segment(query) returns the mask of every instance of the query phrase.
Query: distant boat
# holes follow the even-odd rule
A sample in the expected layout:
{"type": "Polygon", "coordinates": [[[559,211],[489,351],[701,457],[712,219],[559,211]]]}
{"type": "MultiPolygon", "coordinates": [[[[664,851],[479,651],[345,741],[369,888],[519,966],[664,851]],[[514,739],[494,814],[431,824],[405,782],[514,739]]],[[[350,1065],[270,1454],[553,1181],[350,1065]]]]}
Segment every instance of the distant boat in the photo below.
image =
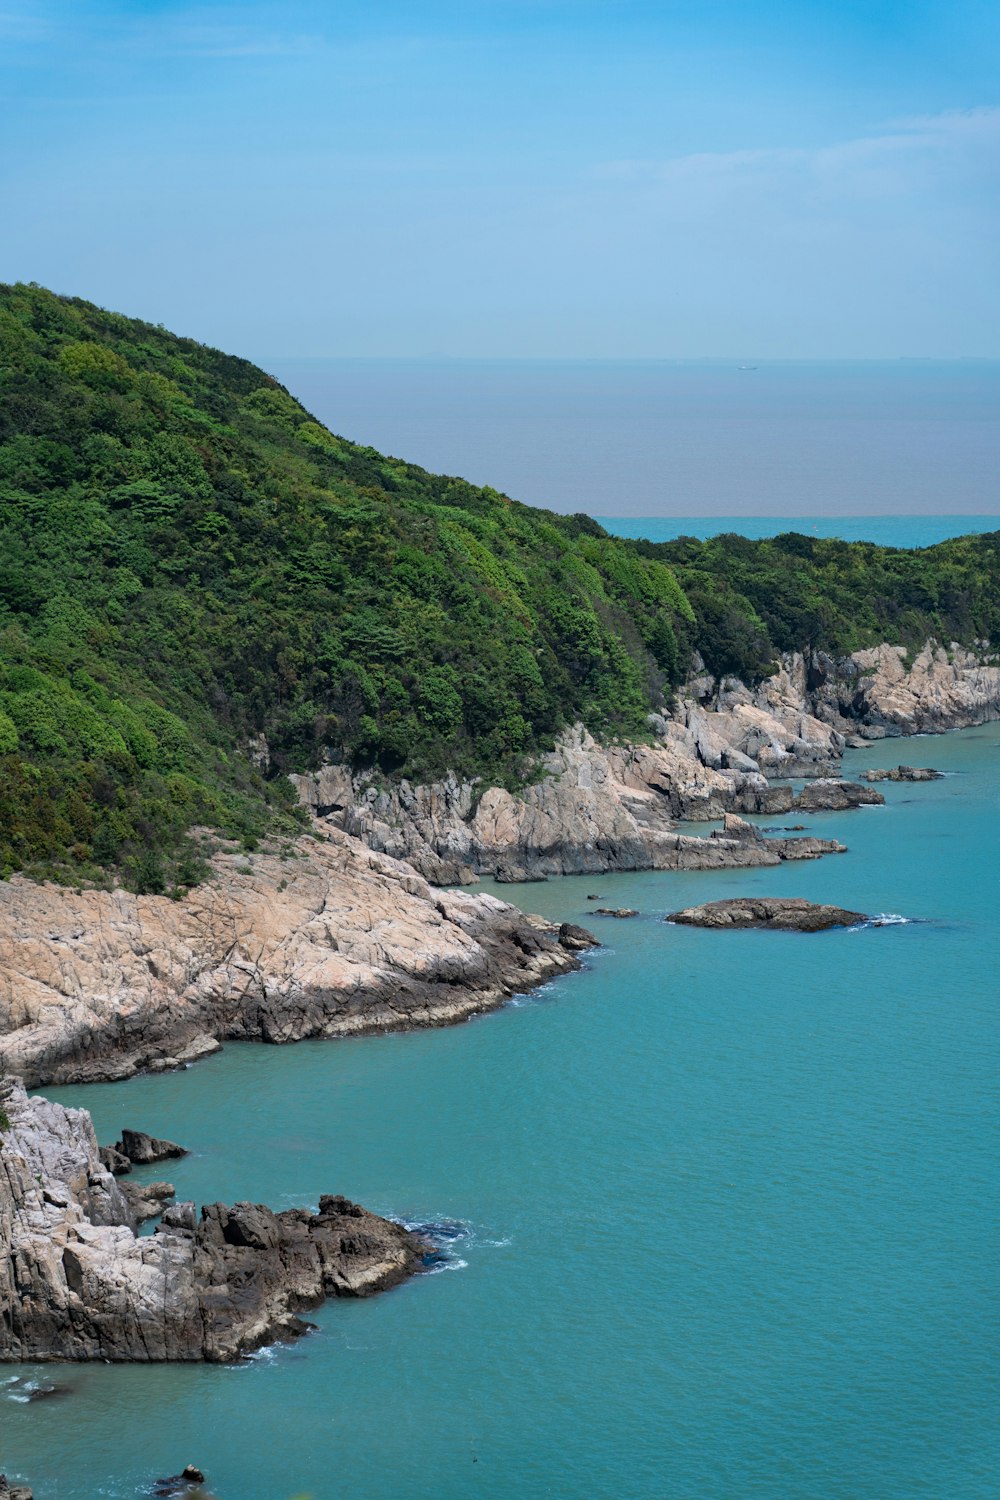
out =
{"type": "Polygon", "coordinates": [[[737,368],[741,371],[750,371],[757,370],[758,367],[756,365],[752,366],[748,365],[741,365],[737,368]]]}

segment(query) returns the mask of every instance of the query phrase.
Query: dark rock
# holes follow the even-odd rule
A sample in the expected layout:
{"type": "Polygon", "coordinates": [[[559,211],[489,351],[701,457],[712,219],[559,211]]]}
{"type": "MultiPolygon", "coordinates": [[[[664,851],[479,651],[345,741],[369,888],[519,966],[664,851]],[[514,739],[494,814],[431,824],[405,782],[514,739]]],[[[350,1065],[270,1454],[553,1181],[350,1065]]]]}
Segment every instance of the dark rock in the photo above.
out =
{"type": "Polygon", "coordinates": [[[880,793],[851,781],[828,779],[820,779],[806,785],[796,796],[793,803],[794,810],[800,812],[812,812],[824,810],[841,811],[869,805],[884,805],[884,799],[880,793]]]}
{"type": "Polygon", "coordinates": [[[601,896],[595,893],[591,893],[586,896],[586,900],[590,901],[594,901],[598,900],[603,899],[601,896]]]}
{"type": "Polygon", "coordinates": [[[180,1497],[191,1497],[204,1494],[200,1487],[205,1483],[205,1477],[201,1470],[192,1465],[187,1465],[180,1474],[155,1480],[148,1493],[156,1500],[180,1500],[180,1497]]]}
{"type": "Polygon", "coordinates": [[[834,927],[854,926],[869,920],[866,914],[830,905],[815,904],[801,898],[752,897],[723,900],[692,907],[670,914],[665,920],[674,923],[716,929],[760,928],[807,932],[815,932],[834,927]]]}
{"type": "Polygon", "coordinates": [[[102,1165],[115,1176],[126,1175],[132,1171],[132,1161],[115,1147],[99,1147],[99,1157],[102,1165]]]}
{"type": "Polygon", "coordinates": [[[598,939],[584,928],[575,924],[563,923],[559,929],[558,938],[560,945],[570,951],[581,951],[598,945],[598,939]]]}
{"type": "Polygon", "coordinates": [[[29,1391],[27,1399],[31,1403],[48,1399],[65,1397],[72,1393],[72,1387],[65,1385],[53,1385],[38,1386],[29,1391]]]}
{"type": "Polygon", "coordinates": [[[898,782],[924,782],[942,778],[943,773],[935,769],[915,767],[901,764],[894,768],[869,769],[860,773],[862,779],[869,782],[889,781],[898,782]]]}
{"type": "Polygon", "coordinates": [[[0,1474],[0,1500],[33,1500],[33,1494],[29,1487],[17,1484],[11,1484],[5,1475],[0,1474]]]}
{"type": "Polygon", "coordinates": [[[172,1142],[150,1136],[143,1132],[123,1129],[121,1139],[112,1150],[124,1157],[133,1165],[154,1163],[163,1160],[182,1157],[188,1154],[187,1149],[172,1142]]]}
{"type": "Polygon", "coordinates": [[[602,907],[595,909],[595,914],[607,916],[620,919],[632,918],[639,914],[636,909],[624,908],[615,909],[602,907]]]}

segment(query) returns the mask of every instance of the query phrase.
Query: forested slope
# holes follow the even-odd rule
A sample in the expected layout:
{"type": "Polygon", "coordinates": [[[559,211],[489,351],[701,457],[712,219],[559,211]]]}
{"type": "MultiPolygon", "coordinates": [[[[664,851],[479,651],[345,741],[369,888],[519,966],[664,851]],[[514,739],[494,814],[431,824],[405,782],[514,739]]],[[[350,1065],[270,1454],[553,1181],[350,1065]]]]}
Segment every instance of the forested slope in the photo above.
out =
{"type": "Polygon", "coordinates": [[[587,516],[561,517],[383,455],[330,433],[266,374],[249,363],[156,328],[32,286],[0,287],[0,872],[23,868],[71,879],[117,878],[138,889],[175,889],[197,878],[201,867],[187,829],[207,824],[252,843],[273,821],[294,819],[285,772],[314,764],[327,749],[393,774],[425,779],[447,768],[510,782],[565,723],[581,718],[597,733],[642,734],[646,716],[682,677],[695,646],[713,669],[760,675],[787,645],[856,645],[942,633],[967,640],[997,631],[998,538],[971,538],[913,555],[792,537],[755,545],[736,538],[655,546],[610,538],[587,516]]]}

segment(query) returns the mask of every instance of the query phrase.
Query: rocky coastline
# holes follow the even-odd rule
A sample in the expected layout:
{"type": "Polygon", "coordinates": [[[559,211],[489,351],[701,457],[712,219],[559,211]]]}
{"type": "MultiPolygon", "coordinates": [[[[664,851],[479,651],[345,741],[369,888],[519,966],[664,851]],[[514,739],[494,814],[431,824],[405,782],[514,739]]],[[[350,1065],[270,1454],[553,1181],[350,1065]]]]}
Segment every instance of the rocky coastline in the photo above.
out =
{"type": "Polygon", "coordinates": [[[837,660],[822,653],[786,655],[772,676],[752,690],[734,679],[717,680],[706,673],[698,658],[671,714],[650,716],[650,744],[598,744],[582,724],[569,729],[539,762],[535,779],[518,794],[450,776],[430,785],[385,784],[376,776],[333,763],[310,775],[293,777],[300,799],[323,825],[346,831],[372,848],[408,862],[435,885],[464,884],[486,875],[500,881],[524,881],[557,875],[643,869],[684,870],[773,863],[784,857],[805,857],[805,850],[762,849],[697,838],[678,831],[678,823],[720,820],[727,814],[786,814],[874,805],[882,799],[869,788],[839,776],[844,749],[884,738],[962,728],[1000,717],[1000,664],[985,641],[972,650],[930,642],[909,661],[903,648],[886,644],[837,660]],[[788,783],[796,779],[808,782],[797,794],[788,783]]]}
{"type": "Polygon", "coordinates": [[[20,1076],[30,1085],[108,1080],[181,1065],[213,1052],[227,1038],[279,1042],[450,1024],[579,966],[582,940],[485,893],[433,890],[411,867],[371,851],[357,840],[331,828],[281,850],[216,854],[210,879],[177,901],[163,896],[71,889],[15,877],[0,884],[0,1076],[20,1076]]]}
{"type": "Polygon", "coordinates": [[[302,1208],[276,1213],[259,1204],[209,1204],[198,1214],[192,1202],[168,1209],[154,1235],[138,1237],[130,1201],[102,1162],[89,1113],[28,1095],[19,1079],[0,1083],[0,1306],[0,1361],[231,1361],[277,1339],[296,1337],[308,1329],[298,1315],[331,1297],[365,1297],[395,1285],[419,1270],[428,1247],[413,1233],[337,1195],[321,1197],[317,1214],[302,1208]]]}

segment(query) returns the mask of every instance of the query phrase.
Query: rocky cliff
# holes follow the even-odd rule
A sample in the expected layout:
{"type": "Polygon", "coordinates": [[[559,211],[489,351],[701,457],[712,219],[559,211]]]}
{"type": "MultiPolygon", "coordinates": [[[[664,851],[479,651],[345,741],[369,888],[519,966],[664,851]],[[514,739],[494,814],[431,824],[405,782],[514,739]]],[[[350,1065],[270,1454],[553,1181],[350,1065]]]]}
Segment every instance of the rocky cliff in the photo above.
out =
{"type": "Polygon", "coordinates": [[[216,855],[210,879],[180,900],[97,890],[76,891],[15,877],[0,884],[0,1075],[21,1075],[32,1085],[125,1077],[141,1069],[169,1067],[212,1051],[227,1037],[279,1042],[455,1022],[577,965],[578,941],[486,894],[434,891],[411,867],[375,852],[334,828],[282,851],[216,855]]]}
{"type": "Polygon", "coordinates": [[[137,1237],[128,1201],[100,1160],[90,1114],[27,1095],[19,1079],[0,1083],[0,1360],[231,1360],[277,1338],[305,1331],[297,1314],[332,1296],[365,1296],[393,1285],[419,1269],[424,1246],[405,1229],[339,1197],[322,1197],[318,1214],[299,1209],[276,1214],[258,1204],[208,1205],[198,1215],[192,1202],[172,1207],[153,1236],[137,1237]]]}
{"type": "Polygon", "coordinates": [[[930,643],[909,663],[904,649],[886,645],[845,658],[787,656],[773,676],[752,690],[730,678],[720,682],[704,673],[699,661],[671,716],[652,716],[650,745],[598,745],[581,724],[562,735],[551,753],[541,758],[534,781],[518,794],[450,777],[431,786],[389,785],[336,764],[294,779],[300,798],[323,823],[346,830],[373,848],[410,862],[435,884],[464,883],[484,874],[506,881],[562,874],[637,869],[689,869],[760,863],[829,852],[807,839],[796,848],[693,838],[678,831],[677,822],[721,819],[728,813],[794,813],[859,806],[881,800],[838,778],[845,745],[890,735],[959,728],[1000,716],[1000,669],[985,642],[974,652],[930,643]],[[813,784],[797,795],[786,782],[809,778],[813,784]]]}

